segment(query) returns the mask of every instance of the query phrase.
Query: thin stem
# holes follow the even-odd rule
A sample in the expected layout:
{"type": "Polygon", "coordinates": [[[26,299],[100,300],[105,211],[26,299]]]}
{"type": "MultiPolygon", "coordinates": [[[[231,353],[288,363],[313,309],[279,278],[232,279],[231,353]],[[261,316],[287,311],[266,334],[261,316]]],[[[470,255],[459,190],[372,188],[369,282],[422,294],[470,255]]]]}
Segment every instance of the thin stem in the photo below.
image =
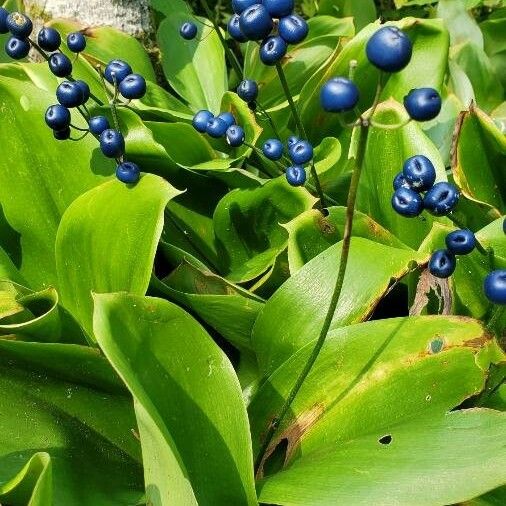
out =
{"type": "Polygon", "coordinates": [[[369,121],[374,115],[379,104],[379,99],[380,101],[381,93],[383,88],[383,84],[384,72],[380,71],[374,99],[369,115],[368,114],[367,118],[369,121]]]}
{"type": "Polygon", "coordinates": [[[262,113],[267,119],[277,139],[281,139],[281,137],[274,122],[272,118],[265,108],[258,102],[257,103],[258,107],[262,113]]]}
{"type": "Polygon", "coordinates": [[[107,96],[111,99],[113,98],[113,95],[107,85],[103,74],[101,65],[96,65],[95,69],[96,69],[98,73],[104,90],[107,96]]]}
{"type": "Polygon", "coordinates": [[[117,99],[119,94],[117,81],[116,76],[114,72],[112,72],[112,76],[114,84],[114,94],[111,100],[110,101],[111,109],[114,125],[117,131],[121,132],[117,113],[116,104],[117,99]]]}
{"type": "Polygon", "coordinates": [[[89,129],[84,129],[77,126],[71,123],[70,126],[72,128],[78,131],[85,132],[89,132],[89,129]]]}

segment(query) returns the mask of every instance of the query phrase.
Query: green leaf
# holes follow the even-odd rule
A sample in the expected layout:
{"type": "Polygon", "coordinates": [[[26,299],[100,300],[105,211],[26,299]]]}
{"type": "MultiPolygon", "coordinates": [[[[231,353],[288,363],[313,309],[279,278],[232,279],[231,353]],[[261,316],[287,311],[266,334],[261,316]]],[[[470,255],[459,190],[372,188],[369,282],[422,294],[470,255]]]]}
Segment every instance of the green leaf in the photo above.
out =
{"type": "Polygon", "coordinates": [[[353,18],[353,22],[357,31],[361,30],[362,28],[376,19],[376,8],[374,0],[362,0],[359,2],[352,0],[321,0],[318,4],[318,14],[339,17],[337,18],[349,17],[353,18]]]}
{"type": "MultiPolygon", "coordinates": [[[[252,340],[262,371],[267,374],[273,371],[300,348],[317,338],[327,312],[329,302],[336,282],[342,244],[341,242],[331,246],[310,261],[299,270],[267,301],[254,326],[252,340]]],[[[427,256],[419,253],[403,249],[396,249],[358,237],[352,239],[346,274],[340,300],[333,318],[332,328],[359,322],[369,315],[389,287],[391,280],[401,278],[408,270],[410,262],[423,262],[427,256]]]]}
{"type": "Polygon", "coordinates": [[[500,79],[504,89],[506,89],[506,41],[504,35],[506,28],[506,17],[489,18],[480,25],[484,38],[484,44],[485,50],[496,73],[500,79]]]}
{"type": "Polygon", "coordinates": [[[134,187],[115,181],[110,181],[91,190],[74,201],[62,218],[56,241],[56,255],[60,294],[63,305],[77,319],[92,340],[92,315],[93,309],[92,292],[125,291],[142,295],[147,291],[155,253],[163,225],[163,213],[168,201],[179,193],[165,181],[156,176],[145,174],[134,187]]]}
{"type": "MultiPolygon", "coordinates": [[[[118,372],[144,411],[142,419],[146,429],[156,429],[156,438],[150,438],[148,447],[156,452],[144,452],[144,458],[152,472],[147,478],[148,483],[154,483],[161,490],[167,490],[167,481],[171,484],[170,491],[182,498],[176,504],[194,504],[194,499],[181,475],[186,473],[198,503],[202,505],[231,504],[257,504],[254,488],[252,455],[247,416],[238,381],[230,362],[206,332],[183,310],[163,300],[124,294],[96,294],[95,299],[94,330],[102,350],[118,372]],[[166,452],[164,462],[177,460],[183,472],[178,472],[178,479],[172,479],[173,467],[163,468],[163,474],[153,468],[156,456],[161,451],[166,452]],[[158,441],[161,449],[155,448],[154,441],[158,441]]],[[[165,504],[170,501],[167,496],[159,498],[156,504],[165,504]]]]}

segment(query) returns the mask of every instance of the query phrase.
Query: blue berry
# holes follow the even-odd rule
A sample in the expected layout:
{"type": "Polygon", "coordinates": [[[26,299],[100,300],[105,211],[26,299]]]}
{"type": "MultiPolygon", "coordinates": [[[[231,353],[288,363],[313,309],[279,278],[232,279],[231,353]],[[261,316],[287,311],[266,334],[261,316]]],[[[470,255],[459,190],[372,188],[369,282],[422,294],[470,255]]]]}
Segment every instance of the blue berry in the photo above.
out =
{"type": "Polygon", "coordinates": [[[433,276],[440,278],[447,278],[451,276],[454,272],[456,268],[456,259],[454,255],[450,252],[446,250],[438,250],[433,253],[431,257],[428,265],[429,271],[433,276]]]}
{"type": "Polygon", "coordinates": [[[491,272],[485,279],[484,284],[484,291],[487,298],[493,303],[501,305],[506,305],[506,270],[502,269],[491,272]]]}
{"type": "Polygon", "coordinates": [[[442,105],[442,101],[438,92],[432,88],[420,88],[411,90],[404,98],[404,105],[406,110],[411,118],[417,121],[428,121],[434,119],[440,112],[442,105]]]}
{"type": "Polygon", "coordinates": [[[75,53],[79,53],[83,51],[86,47],[86,39],[83,33],[79,32],[72,32],[67,37],[67,45],[70,51],[75,53]]]}
{"type": "Polygon", "coordinates": [[[289,150],[293,145],[294,145],[300,140],[297,136],[293,135],[287,139],[287,146],[289,150]]]}
{"type": "Polygon", "coordinates": [[[20,39],[24,39],[29,37],[33,29],[33,25],[31,20],[25,15],[18,12],[14,12],[9,14],[6,20],[6,26],[11,33],[11,34],[20,39]]]}
{"type": "Polygon", "coordinates": [[[187,40],[191,40],[195,38],[198,30],[196,25],[192,22],[186,22],[184,23],[183,23],[180,29],[180,34],[183,39],[187,40]]]}
{"type": "Polygon", "coordinates": [[[24,39],[20,39],[12,35],[7,41],[5,47],[5,51],[8,56],[16,60],[24,59],[28,54],[30,50],[30,45],[28,41],[24,39]]]}
{"type": "Polygon", "coordinates": [[[83,91],[81,87],[75,82],[64,81],[57,87],[56,94],[57,99],[60,104],[68,108],[76,107],[83,104],[83,91]]]}
{"type": "Polygon", "coordinates": [[[285,56],[287,49],[287,44],[281,37],[277,36],[272,36],[264,40],[260,48],[259,53],[261,61],[266,65],[274,65],[278,62],[285,56]]]}
{"type": "Polygon", "coordinates": [[[286,178],[288,182],[291,186],[301,186],[305,184],[306,178],[306,173],[303,167],[299,166],[291,166],[286,169],[286,178]]]}
{"type": "Polygon", "coordinates": [[[419,192],[429,190],[434,184],[436,177],[436,171],[431,161],[423,155],[415,155],[415,156],[408,158],[403,165],[403,173],[405,178],[409,183],[411,185],[412,189],[419,192]]]}
{"type": "Polygon", "coordinates": [[[283,145],[281,141],[277,139],[270,139],[264,143],[262,150],[263,153],[266,158],[276,161],[282,158],[283,153],[284,149],[283,145]]]}
{"type": "Polygon", "coordinates": [[[294,8],[294,0],[263,0],[262,4],[263,4],[269,13],[273,18],[282,18],[289,15],[293,12],[294,8]]]}
{"type": "Polygon", "coordinates": [[[232,0],[232,8],[235,13],[239,15],[245,10],[249,7],[250,7],[258,3],[262,3],[262,0],[232,0]]]}
{"type": "Polygon", "coordinates": [[[53,28],[49,27],[44,27],[39,31],[37,39],[38,45],[43,49],[50,52],[55,51],[60,47],[61,41],[61,37],[59,32],[53,28]]]}
{"type": "Polygon", "coordinates": [[[145,95],[146,91],[146,82],[143,76],[136,74],[130,74],[121,81],[119,85],[119,91],[122,96],[127,99],[140,99],[145,95]]]}
{"type": "Polygon", "coordinates": [[[243,100],[248,103],[255,101],[258,96],[258,84],[253,80],[247,79],[242,81],[239,85],[237,89],[237,93],[239,97],[243,100]]]}
{"type": "Polygon", "coordinates": [[[57,105],[52,105],[46,110],[45,117],[46,124],[53,130],[60,131],[65,129],[70,126],[71,119],[71,115],[69,109],[59,104],[55,104],[57,105]]]}
{"type": "Polygon", "coordinates": [[[228,112],[224,112],[220,114],[219,113],[218,118],[225,122],[227,126],[227,128],[232,126],[232,125],[236,124],[236,122],[235,118],[232,113],[228,112]]]}
{"type": "Polygon", "coordinates": [[[279,19],[278,30],[279,36],[288,44],[296,44],[303,41],[307,36],[309,29],[307,22],[295,13],[279,19]]]}
{"type": "Polygon", "coordinates": [[[207,134],[214,138],[219,138],[224,136],[229,126],[227,123],[218,117],[210,119],[208,123],[206,129],[207,134]]]}
{"type": "Polygon", "coordinates": [[[56,140],[60,140],[60,141],[69,139],[71,135],[71,131],[70,127],[67,127],[61,130],[55,130],[53,131],[53,135],[56,140]]]}
{"type": "Polygon", "coordinates": [[[236,125],[232,125],[227,129],[226,134],[226,139],[228,144],[232,147],[237,147],[241,146],[244,142],[245,138],[245,133],[242,127],[236,125]]]}
{"type": "Polygon", "coordinates": [[[7,17],[9,16],[9,12],[4,8],[0,6],[0,33],[3,34],[8,33],[9,30],[7,26],[7,17]]]}
{"type": "Polygon", "coordinates": [[[411,189],[411,185],[410,184],[406,179],[403,173],[399,172],[395,177],[393,181],[393,189],[396,190],[402,187],[404,188],[411,189]]]}
{"type": "Polygon", "coordinates": [[[448,182],[439,182],[434,185],[425,195],[423,202],[426,209],[432,214],[436,216],[442,216],[447,214],[453,210],[457,204],[460,196],[458,189],[452,184],[448,182]]]}
{"type": "Polygon", "coordinates": [[[240,28],[240,18],[238,14],[234,14],[230,19],[228,25],[228,31],[231,37],[238,42],[242,43],[247,41],[248,39],[242,32],[240,28]]]}
{"type": "Polygon", "coordinates": [[[327,81],[322,87],[320,93],[320,102],[324,110],[328,112],[334,112],[338,113],[352,109],[357,105],[359,98],[359,91],[356,85],[349,79],[342,77],[336,77],[327,81]]]}
{"type": "Polygon", "coordinates": [[[116,81],[118,84],[129,75],[132,73],[132,69],[129,64],[122,60],[116,59],[109,62],[105,69],[104,74],[105,79],[111,84],[114,84],[113,73],[116,81]]]}
{"type": "Polygon", "coordinates": [[[302,165],[310,161],[313,157],[313,148],[309,141],[301,140],[290,147],[289,153],[290,157],[294,164],[298,165],[302,165]]]}
{"type": "Polygon", "coordinates": [[[457,230],[452,232],[447,235],[445,240],[448,251],[449,251],[455,255],[464,255],[468,254],[473,251],[476,245],[476,239],[474,233],[466,228],[461,230],[457,230]]]}
{"type": "Polygon", "coordinates": [[[409,218],[418,216],[423,211],[423,201],[419,194],[412,190],[404,187],[399,187],[394,193],[392,199],[392,208],[399,214],[409,218]]]}
{"type": "Polygon", "coordinates": [[[506,235],[506,217],[503,222],[503,231],[506,235]]]}
{"type": "Polygon", "coordinates": [[[90,90],[89,85],[85,82],[81,80],[76,80],[75,83],[81,89],[83,98],[82,99],[82,104],[85,104],[88,100],[90,96],[90,90]]]}
{"type": "Polygon", "coordinates": [[[385,26],[376,31],[368,41],[366,47],[366,51],[367,57],[372,64],[381,70],[388,72],[396,72],[401,70],[406,67],[411,59],[412,53],[412,42],[404,32],[398,28],[393,26],[385,26]]]}
{"type": "Polygon", "coordinates": [[[261,40],[266,38],[271,32],[273,28],[273,23],[272,19],[264,6],[258,3],[249,7],[241,13],[239,20],[240,31],[250,40],[261,40]]]}
{"type": "Polygon", "coordinates": [[[54,75],[58,77],[64,77],[69,76],[72,72],[72,64],[69,58],[65,54],[61,53],[56,53],[51,55],[48,61],[49,68],[54,75]]]}
{"type": "Polygon", "coordinates": [[[106,157],[113,158],[117,158],[121,157],[124,153],[125,147],[125,143],[123,135],[119,132],[115,130],[111,129],[106,129],[100,136],[100,147],[103,153],[106,157]]]}
{"type": "Polygon", "coordinates": [[[116,176],[118,180],[126,184],[134,184],[138,182],[140,178],[140,170],[137,164],[130,162],[124,162],[117,166],[116,172],[116,176]]]}
{"type": "Polygon", "coordinates": [[[89,128],[91,133],[98,136],[102,134],[106,130],[110,128],[108,119],[104,116],[93,116],[89,121],[89,128]]]}
{"type": "Polygon", "coordinates": [[[210,120],[214,118],[214,115],[210,111],[206,110],[201,110],[195,114],[192,121],[193,126],[198,132],[202,133],[206,133],[208,124],[210,120]]]}

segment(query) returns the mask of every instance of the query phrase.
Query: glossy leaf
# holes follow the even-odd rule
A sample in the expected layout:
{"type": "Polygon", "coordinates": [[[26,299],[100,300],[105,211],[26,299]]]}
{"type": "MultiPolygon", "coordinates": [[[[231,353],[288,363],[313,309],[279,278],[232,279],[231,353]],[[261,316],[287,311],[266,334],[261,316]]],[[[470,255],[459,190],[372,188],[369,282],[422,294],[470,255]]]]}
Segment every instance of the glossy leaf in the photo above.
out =
{"type": "Polygon", "coordinates": [[[359,2],[351,0],[321,0],[318,5],[318,14],[333,16],[340,18],[348,16],[352,18],[357,31],[361,29],[368,24],[376,20],[376,8],[374,0],[363,0],[359,2]]]}

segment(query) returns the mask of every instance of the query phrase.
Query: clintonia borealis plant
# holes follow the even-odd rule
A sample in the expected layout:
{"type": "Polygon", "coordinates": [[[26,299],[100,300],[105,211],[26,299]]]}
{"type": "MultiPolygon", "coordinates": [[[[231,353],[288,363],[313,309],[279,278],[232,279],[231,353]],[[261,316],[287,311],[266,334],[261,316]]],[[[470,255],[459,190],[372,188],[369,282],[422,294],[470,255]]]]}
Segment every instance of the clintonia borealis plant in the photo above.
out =
{"type": "Polygon", "coordinates": [[[412,11],[420,18],[396,16],[397,21],[374,20],[365,10],[321,3],[317,16],[304,3],[300,12],[292,0],[233,0],[228,16],[200,1],[201,18],[185,2],[153,0],[162,79],[139,41],[108,27],[88,28],[69,21],[51,20],[36,33],[30,15],[10,0],[0,10],[0,30],[6,50],[0,66],[0,136],[4,150],[0,164],[0,390],[0,503],[11,506],[82,505],[395,505],[503,504],[506,500],[505,406],[506,202],[503,59],[492,48],[504,33],[504,13],[483,11],[475,21],[460,1],[412,11]],[[43,62],[27,63],[30,52],[43,62]]]}

